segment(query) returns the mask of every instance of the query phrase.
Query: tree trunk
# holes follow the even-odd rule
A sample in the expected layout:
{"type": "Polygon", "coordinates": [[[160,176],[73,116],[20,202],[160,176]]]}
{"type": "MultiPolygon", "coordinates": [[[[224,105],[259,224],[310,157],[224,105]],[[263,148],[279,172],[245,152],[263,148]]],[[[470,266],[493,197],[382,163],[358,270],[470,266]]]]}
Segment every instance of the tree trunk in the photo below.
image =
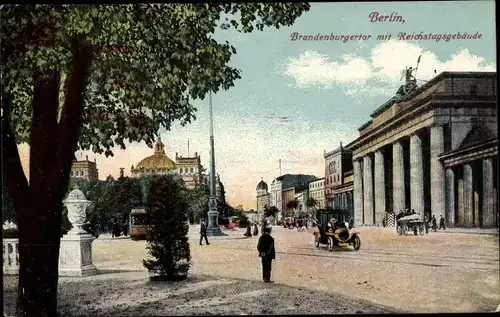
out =
{"type": "MultiPolygon", "coordinates": [[[[19,231],[19,257],[20,263],[17,314],[19,316],[57,316],[57,310],[58,262],[59,256],[60,239],[61,225],[61,206],[49,206],[40,203],[39,207],[35,207],[31,210],[19,211],[20,214],[29,215],[45,215],[42,217],[18,217],[19,227],[24,229],[19,231]]],[[[32,197],[33,201],[40,202],[39,197],[32,197]]]]}
{"type": "Polygon", "coordinates": [[[9,122],[9,115],[12,107],[9,95],[4,95],[1,101],[5,113],[2,117],[2,128],[4,163],[3,171],[11,198],[17,215],[19,234],[19,258],[20,262],[17,316],[57,316],[58,263],[61,232],[62,208],[61,202],[68,189],[69,175],[80,129],[83,110],[83,101],[89,65],[93,49],[87,46],[82,46],[76,43],[64,106],[58,123],[59,79],[58,74],[51,74],[46,78],[35,74],[35,85],[32,109],[32,122],[30,144],[30,182],[29,185],[23,171],[14,135],[9,122]]]}

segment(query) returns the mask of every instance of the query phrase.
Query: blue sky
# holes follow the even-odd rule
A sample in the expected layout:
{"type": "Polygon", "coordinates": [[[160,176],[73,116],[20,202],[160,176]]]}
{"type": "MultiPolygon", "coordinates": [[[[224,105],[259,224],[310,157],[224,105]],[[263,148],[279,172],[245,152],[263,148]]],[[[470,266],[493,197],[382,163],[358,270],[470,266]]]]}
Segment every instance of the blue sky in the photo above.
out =
{"type": "MultiPolygon", "coordinates": [[[[293,26],[248,34],[242,34],[232,30],[220,31],[215,36],[218,41],[229,41],[238,51],[231,61],[232,66],[242,69],[242,77],[230,91],[220,92],[213,96],[216,157],[217,170],[226,186],[227,198],[232,205],[242,204],[246,209],[255,208],[255,187],[262,177],[269,183],[279,174],[278,160],[282,158],[282,173],[306,173],[321,176],[324,172],[322,153],[338,147],[340,141],[346,144],[358,136],[357,128],[369,119],[370,113],[391,97],[400,85],[400,71],[406,66],[415,66],[418,55],[422,56],[417,78],[425,81],[444,70],[467,71],[496,70],[495,10],[493,1],[478,1],[444,2],[328,3],[312,3],[310,11],[303,14],[293,26]],[[480,40],[422,41],[377,41],[376,35],[391,33],[394,40],[399,32],[416,32],[433,33],[479,32],[483,36],[480,40]],[[307,35],[325,34],[346,35],[366,34],[372,36],[371,40],[342,42],[334,41],[290,41],[291,32],[307,35]],[[404,18],[405,23],[370,23],[368,16],[374,10],[385,16],[395,12],[404,18]]],[[[162,131],[161,136],[169,156],[175,159],[175,152],[187,156],[187,142],[190,141],[190,154],[200,153],[203,165],[209,167],[208,100],[194,101],[198,110],[196,122],[185,127],[174,125],[171,131],[162,131]]],[[[126,151],[116,149],[114,159],[88,153],[90,158],[96,157],[101,179],[110,174],[117,176],[121,166],[129,173],[130,166],[154,152],[144,144],[131,144],[126,151]]]]}

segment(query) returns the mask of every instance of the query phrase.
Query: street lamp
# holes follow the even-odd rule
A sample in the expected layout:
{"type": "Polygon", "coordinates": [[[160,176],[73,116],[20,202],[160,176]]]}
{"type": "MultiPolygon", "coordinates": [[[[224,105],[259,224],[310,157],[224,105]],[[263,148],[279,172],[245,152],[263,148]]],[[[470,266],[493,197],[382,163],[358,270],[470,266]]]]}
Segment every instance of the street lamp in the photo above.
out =
{"type": "Polygon", "coordinates": [[[209,105],[210,127],[210,143],[211,151],[210,182],[210,191],[209,204],[208,217],[207,236],[220,236],[225,235],[221,230],[218,223],[218,212],[217,208],[216,187],[215,162],[214,143],[213,120],[212,97],[212,93],[210,90],[209,95],[209,105]]]}

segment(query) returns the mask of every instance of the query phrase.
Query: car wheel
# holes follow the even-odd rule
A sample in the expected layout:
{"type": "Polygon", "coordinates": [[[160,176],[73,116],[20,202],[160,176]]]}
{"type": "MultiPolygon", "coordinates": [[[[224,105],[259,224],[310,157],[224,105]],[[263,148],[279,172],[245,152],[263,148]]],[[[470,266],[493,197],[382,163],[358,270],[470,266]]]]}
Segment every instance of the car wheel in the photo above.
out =
{"type": "Polygon", "coordinates": [[[334,250],[334,241],[333,237],[328,237],[328,251],[330,251],[330,252],[334,250]]]}
{"type": "Polygon", "coordinates": [[[360,249],[361,243],[360,239],[358,235],[355,235],[353,238],[353,246],[355,251],[358,251],[360,249]]]}

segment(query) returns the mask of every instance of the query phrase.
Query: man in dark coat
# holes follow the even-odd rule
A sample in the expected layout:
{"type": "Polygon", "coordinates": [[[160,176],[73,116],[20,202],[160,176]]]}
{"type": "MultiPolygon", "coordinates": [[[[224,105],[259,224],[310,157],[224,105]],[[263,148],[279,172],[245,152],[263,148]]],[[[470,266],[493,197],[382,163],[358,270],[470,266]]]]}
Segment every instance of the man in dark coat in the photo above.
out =
{"type": "Polygon", "coordinates": [[[259,239],[257,247],[260,256],[262,261],[263,279],[265,283],[273,283],[270,278],[271,278],[272,260],[276,259],[275,258],[275,254],[274,239],[270,234],[270,228],[266,227],[263,232],[259,239]]]}
{"type": "Polygon", "coordinates": [[[445,230],[445,220],[443,216],[441,214],[439,224],[439,230],[445,230]]]}
{"type": "Polygon", "coordinates": [[[432,219],[432,227],[433,231],[436,231],[437,229],[437,225],[435,216],[433,214],[432,219]]]}
{"type": "Polygon", "coordinates": [[[202,241],[204,237],[205,239],[206,245],[207,245],[211,244],[208,242],[207,233],[207,229],[204,221],[202,221],[200,225],[200,245],[202,245],[202,241]]]}

